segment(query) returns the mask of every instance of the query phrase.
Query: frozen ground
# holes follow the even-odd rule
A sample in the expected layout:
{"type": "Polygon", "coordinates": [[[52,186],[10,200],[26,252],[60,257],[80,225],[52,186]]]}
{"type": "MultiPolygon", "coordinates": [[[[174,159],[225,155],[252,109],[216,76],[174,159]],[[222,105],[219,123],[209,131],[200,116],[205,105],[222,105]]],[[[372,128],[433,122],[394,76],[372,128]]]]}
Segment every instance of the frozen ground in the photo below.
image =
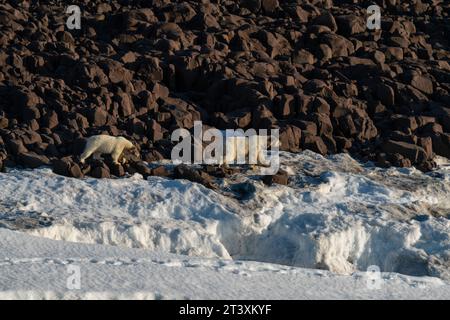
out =
{"type": "Polygon", "coordinates": [[[146,181],[137,175],[117,180],[73,179],[54,175],[49,169],[29,170],[12,170],[0,176],[0,297],[59,298],[207,298],[450,298],[450,166],[442,159],[440,169],[426,175],[414,169],[383,169],[361,164],[344,154],[325,158],[311,152],[299,154],[282,153],[282,165],[291,174],[290,185],[266,187],[252,175],[238,175],[221,183],[221,191],[217,192],[187,181],[151,177],[146,181]],[[69,291],[65,288],[66,268],[71,263],[81,266],[82,290],[69,291]],[[376,291],[368,287],[365,270],[373,264],[382,270],[382,287],[376,291]]]}
{"type": "Polygon", "coordinates": [[[397,274],[382,274],[379,288],[368,286],[365,273],[355,273],[351,276],[340,276],[327,271],[298,268],[257,262],[238,261],[190,257],[139,249],[122,248],[114,246],[83,244],[49,240],[7,230],[0,228],[0,299],[184,299],[374,299],[444,299],[450,296],[450,285],[436,278],[404,276],[397,274]],[[78,266],[80,271],[80,290],[67,290],[67,281],[72,274],[69,266],[78,266]]]}

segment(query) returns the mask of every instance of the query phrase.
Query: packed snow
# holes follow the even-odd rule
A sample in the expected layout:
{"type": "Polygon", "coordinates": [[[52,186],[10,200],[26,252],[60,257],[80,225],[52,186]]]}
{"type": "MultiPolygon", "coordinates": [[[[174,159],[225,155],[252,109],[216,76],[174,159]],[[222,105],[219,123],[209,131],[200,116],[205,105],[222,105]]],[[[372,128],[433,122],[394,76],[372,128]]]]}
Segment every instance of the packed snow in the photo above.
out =
{"type": "Polygon", "coordinates": [[[217,181],[220,186],[218,192],[185,180],[151,177],[145,180],[138,174],[127,178],[103,180],[89,178],[75,179],[55,175],[47,168],[32,170],[11,169],[0,175],[0,297],[53,298],[241,298],[245,299],[262,298],[449,298],[450,270],[450,164],[443,158],[438,159],[439,169],[426,174],[414,169],[378,168],[369,163],[362,164],[345,154],[324,157],[309,151],[298,154],[281,153],[281,166],[290,174],[289,186],[265,186],[252,171],[217,181]],[[79,265],[85,278],[81,290],[68,292],[64,280],[68,275],[60,270],[72,263],[79,265]],[[371,290],[364,281],[365,271],[376,265],[382,272],[383,285],[377,290],[371,290]]]}
{"type": "Polygon", "coordinates": [[[73,243],[46,239],[4,229],[0,229],[0,299],[443,299],[450,297],[450,284],[436,278],[403,276],[398,274],[383,273],[380,278],[380,287],[373,287],[367,284],[369,279],[365,273],[357,272],[350,276],[337,275],[328,271],[298,268],[258,262],[198,258],[140,249],[135,249],[113,246],[73,243]],[[68,286],[74,265],[79,268],[79,289],[68,286]]]}

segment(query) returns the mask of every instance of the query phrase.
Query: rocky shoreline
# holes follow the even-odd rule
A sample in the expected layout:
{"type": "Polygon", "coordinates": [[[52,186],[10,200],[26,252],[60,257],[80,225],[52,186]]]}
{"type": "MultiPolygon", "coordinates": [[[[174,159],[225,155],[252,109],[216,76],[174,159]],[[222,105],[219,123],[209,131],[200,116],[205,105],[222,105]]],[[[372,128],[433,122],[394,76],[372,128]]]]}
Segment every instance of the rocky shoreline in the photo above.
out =
{"type": "MultiPolygon", "coordinates": [[[[205,126],[223,129],[280,129],[281,150],[295,152],[308,149],[324,155],[347,152],[362,160],[371,160],[381,166],[416,167],[427,172],[435,167],[434,154],[450,158],[450,3],[439,0],[398,1],[394,0],[333,0],[283,1],[274,0],[204,1],[137,0],[93,1],[71,1],[82,9],[81,30],[67,30],[67,3],[56,1],[1,1],[0,10],[0,167],[21,165],[30,169],[50,164],[56,173],[76,177],[87,175],[101,178],[139,172],[145,175],[169,175],[162,167],[151,169],[143,163],[169,158],[172,145],[169,134],[177,128],[192,129],[194,121],[202,121],[205,126]],[[133,159],[124,166],[94,159],[84,167],[77,162],[85,137],[101,133],[126,136],[140,148],[141,159],[133,159]],[[381,31],[366,29],[366,9],[373,3],[382,8],[381,31]]],[[[175,170],[174,176],[208,180],[211,174],[229,174],[209,167],[202,171],[182,167],[175,170]]]]}

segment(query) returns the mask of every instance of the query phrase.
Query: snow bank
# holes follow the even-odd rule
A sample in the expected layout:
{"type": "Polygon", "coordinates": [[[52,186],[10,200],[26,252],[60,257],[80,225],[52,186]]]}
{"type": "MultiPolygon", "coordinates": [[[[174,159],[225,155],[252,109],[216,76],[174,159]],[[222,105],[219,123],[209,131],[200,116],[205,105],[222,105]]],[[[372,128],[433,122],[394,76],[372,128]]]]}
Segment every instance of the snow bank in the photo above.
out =
{"type": "Polygon", "coordinates": [[[129,248],[143,248],[161,252],[213,258],[261,261],[299,267],[327,269],[340,274],[350,274],[376,264],[383,272],[395,272],[416,276],[432,276],[450,280],[450,224],[447,218],[450,212],[450,167],[443,162],[440,169],[426,175],[414,169],[381,169],[367,164],[363,165],[346,155],[337,155],[326,158],[308,151],[300,154],[282,153],[281,164],[291,174],[290,185],[265,187],[250,174],[221,181],[222,191],[215,192],[192,182],[151,177],[146,182],[139,175],[119,180],[73,179],[54,175],[48,168],[31,171],[16,170],[0,175],[0,183],[4,191],[0,196],[0,225],[34,235],[59,240],[112,245],[129,248]],[[253,185],[255,191],[241,201],[230,196],[235,184],[253,185]]]}
{"type": "Polygon", "coordinates": [[[134,249],[112,246],[73,243],[46,239],[4,229],[0,229],[0,299],[237,299],[432,299],[447,299],[450,295],[450,284],[436,278],[403,276],[398,274],[384,273],[379,276],[379,287],[375,288],[367,286],[367,274],[360,272],[355,273],[351,276],[340,276],[327,271],[298,268],[257,262],[199,258],[162,253],[141,249],[134,249]],[[68,289],[67,283],[72,273],[68,270],[75,267],[79,268],[79,288],[68,289]]]}

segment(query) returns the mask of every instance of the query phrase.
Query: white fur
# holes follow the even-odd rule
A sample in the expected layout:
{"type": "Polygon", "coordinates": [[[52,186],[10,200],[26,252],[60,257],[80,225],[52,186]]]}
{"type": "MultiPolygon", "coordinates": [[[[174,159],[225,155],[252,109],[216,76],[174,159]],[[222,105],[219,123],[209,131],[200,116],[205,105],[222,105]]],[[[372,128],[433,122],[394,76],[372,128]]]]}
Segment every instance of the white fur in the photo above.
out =
{"type": "Polygon", "coordinates": [[[119,159],[123,151],[134,147],[130,141],[123,137],[117,137],[106,135],[96,135],[88,138],[84,151],[80,158],[80,162],[84,163],[86,159],[93,155],[97,158],[103,154],[110,154],[112,158],[114,163],[119,164],[119,159]]]}
{"type": "Polygon", "coordinates": [[[225,138],[225,133],[224,136],[224,142],[225,140],[224,149],[224,155],[223,164],[228,167],[228,164],[236,162],[238,159],[238,155],[241,154],[245,157],[246,161],[250,161],[250,152],[252,153],[252,157],[257,160],[257,164],[265,166],[270,166],[269,160],[267,160],[263,148],[268,148],[269,143],[268,139],[264,145],[263,141],[268,138],[264,136],[256,136],[256,139],[252,140],[248,137],[239,137],[233,136],[225,138]],[[250,149],[250,143],[253,143],[256,142],[256,147],[255,145],[250,149]]]}

